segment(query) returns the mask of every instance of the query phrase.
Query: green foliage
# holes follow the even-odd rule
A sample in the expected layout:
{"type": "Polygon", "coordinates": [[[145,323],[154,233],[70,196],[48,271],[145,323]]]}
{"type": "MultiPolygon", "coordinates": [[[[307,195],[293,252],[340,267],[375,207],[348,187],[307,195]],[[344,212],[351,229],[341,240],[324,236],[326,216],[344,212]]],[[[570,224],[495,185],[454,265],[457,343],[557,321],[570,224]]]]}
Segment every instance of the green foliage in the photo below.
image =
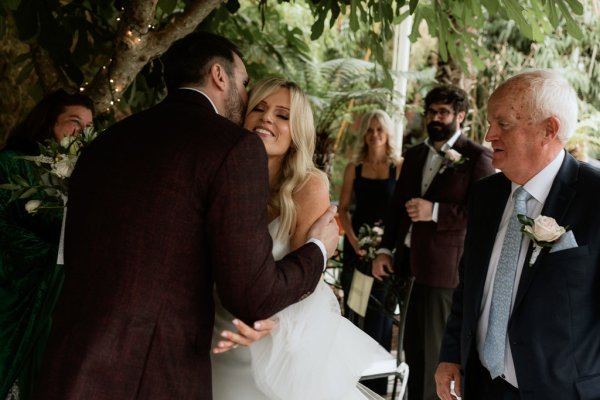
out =
{"type": "Polygon", "coordinates": [[[443,61],[452,59],[458,62],[464,71],[468,71],[471,65],[480,70],[485,68],[484,60],[490,55],[486,49],[480,46],[478,33],[490,16],[499,16],[501,19],[515,21],[518,28],[525,37],[537,42],[542,42],[546,36],[553,35],[559,24],[563,24],[567,33],[578,40],[584,36],[575,17],[583,14],[583,4],[577,0],[529,0],[525,1],[511,0],[411,0],[406,11],[406,1],[342,0],[313,0],[312,9],[316,19],[312,27],[312,39],[316,39],[324,33],[326,25],[332,26],[340,15],[347,15],[350,21],[350,30],[355,31],[368,29],[369,46],[372,50],[378,63],[383,64],[384,44],[392,37],[394,24],[399,23],[409,15],[413,15],[413,29],[410,40],[416,40],[419,35],[419,28],[421,21],[426,21],[432,36],[439,38],[439,53],[443,61]]]}
{"type": "Polygon", "coordinates": [[[305,71],[305,77],[309,77],[303,83],[309,91],[316,114],[316,126],[317,132],[330,132],[339,126],[343,120],[351,122],[351,111],[358,111],[362,108],[391,108],[392,92],[382,85],[383,77],[382,69],[373,63],[356,59],[347,59],[335,59],[312,65],[312,69],[305,71]],[[350,111],[346,105],[351,100],[356,101],[357,107],[350,111]]]}
{"type": "MultiPolygon", "coordinates": [[[[311,2],[312,12],[316,18],[311,29],[311,39],[315,40],[323,34],[326,23],[332,28],[340,16],[347,16],[349,21],[349,27],[352,32],[357,32],[361,30],[366,30],[367,46],[371,48],[376,62],[385,66],[385,45],[393,36],[393,31],[396,20],[405,1],[399,0],[395,2],[374,0],[321,0],[311,2]]],[[[385,70],[387,87],[392,87],[391,75],[385,70]]]]}
{"type": "Polygon", "coordinates": [[[391,111],[393,99],[392,91],[385,85],[386,77],[385,68],[376,63],[362,60],[370,52],[364,47],[368,40],[362,32],[353,33],[349,27],[351,23],[347,18],[336,23],[333,29],[326,30],[318,40],[311,41],[308,27],[313,18],[310,8],[306,5],[285,3],[259,9],[250,5],[242,5],[233,20],[224,9],[218,9],[203,27],[217,32],[234,40],[244,50],[247,68],[252,81],[270,75],[280,75],[297,82],[308,94],[313,106],[317,131],[319,136],[318,152],[331,153],[335,134],[344,122],[351,123],[355,113],[374,108],[386,108],[391,111]]]}
{"type": "MultiPolygon", "coordinates": [[[[581,17],[585,12],[584,2],[576,0],[396,0],[318,0],[304,1],[230,0],[206,18],[201,28],[221,33],[230,38],[245,50],[249,71],[254,80],[267,75],[282,75],[299,81],[313,97],[319,116],[325,121],[335,114],[334,122],[327,124],[330,132],[335,131],[343,121],[350,121],[353,116],[345,102],[364,95],[374,87],[374,98],[362,104],[356,100],[352,110],[356,111],[371,104],[385,104],[396,97],[390,91],[395,78],[390,74],[391,40],[394,26],[412,14],[413,21],[412,40],[418,40],[421,22],[426,22],[431,35],[438,39],[438,51],[441,58],[454,60],[466,72],[474,67],[484,72],[477,98],[484,98],[490,87],[509,72],[535,58],[539,66],[557,66],[555,60],[568,53],[575,57],[574,49],[579,41],[592,44],[599,43],[597,21],[592,30],[582,28],[581,17]],[[363,59],[371,50],[373,67],[368,68],[354,89],[338,89],[332,85],[342,80],[323,80],[321,63],[325,60],[342,59],[363,59]],[[504,24],[487,40],[490,19],[504,24]],[[318,99],[329,101],[340,112],[332,113],[321,107],[318,99]],[[518,51],[509,55],[500,45],[512,46],[514,41],[518,51]],[[344,101],[337,101],[336,94],[346,93],[344,101]],[[555,40],[556,45],[547,45],[547,40],[555,40]]],[[[61,85],[76,89],[85,84],[107,63],[113,53],[118,18],[122,16],[122,7],[130,3],[119,0],[5,0],[0,7],[0,35],[5,34],[8,17],[14,19],[20,40],[32,47],[11,61],[18,69],[17,83],[31,87],[30,94],[39,98],[43,92],[40,86],[29,86],[39,71],[38,65],[34,66],[32,54],[37,47],[46,50],[58,72],[61,85]]],[[[160,61],[149,61],[124,93],[118,106],[118,114],[127,114],[150,106],[164,95],[160,61]]],[[[576,64],[591,62],[571,75],[581,95],[598,107],[598,75],[596,46],[587,46],[581,50],[576,64]]],[[[159,30],[166,27],[191,4],[200,4],[198,0],[158,0],[151,29],[159,30]]]]}
{"type": "Polygon", "coordinates": [[[600,100],[600,58],[598,46],[600,39],[600,20],[588,2],[585,9],[574,8],[580,14],[573,17],[583,35],[581,40],[567,34],[569,23],[567,19],[559,19],[553,35],[545,36],[541,44],[525,36],[514,21],[507,21],[497,16],[490,18],[480,31],[480,41],[491,56],[486,59],[485,66],[477,76],[476,100],[477,116],[473,123],[473,137],[477,140],[482,140],[488,125],[485,119],[486,101],[492,90],[508,77],[526,68],[547,68],[559,70],[571,83],[581,99],[580,108],[580,122],[572,140],[573,145],[583,143],[596,155],[600,149],[600,124],[596,124],[599,118],[600,100]]]}
{"type": "Polygon", "coordinates": [[[302,65],[312,60],[316,53],[309,45],[308,32],[303,26],[308,25],[301,23],[311,17],[302,6],[285,5],[259,8],[257,3],[247,3],[238,9],[234,19],[227,8],[219,8],[201,25],[201,29],[218,33],[228,38],[237,44],[244,52],[246,67],[250,76],[254,80],[270,75],[295,76],[302,65]]]}
{"type": "MultiPolygon", "coordinates": [[[[78,87],[84,83],[86,78],[97,71],[101,62],[109,58],[112,48],[112,40],[116,19],[118,13],[112,2],[88,1],[63,3],[40,0],[22,0],[12,14],[15,22],[20,40],[41,47],[46,50],[60,73],[67,86],[78,87]]],[[[32,63],[32,56],[22,60],[26,65],[32,63]]]]}

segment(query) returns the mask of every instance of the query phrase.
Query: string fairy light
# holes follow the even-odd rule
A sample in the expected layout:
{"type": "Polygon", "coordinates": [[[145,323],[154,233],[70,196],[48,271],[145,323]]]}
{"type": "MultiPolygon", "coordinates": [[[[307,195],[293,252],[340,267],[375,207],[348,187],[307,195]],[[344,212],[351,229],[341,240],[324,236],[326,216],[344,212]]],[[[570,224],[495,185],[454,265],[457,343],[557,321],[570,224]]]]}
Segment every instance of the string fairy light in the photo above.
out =
{"type": "Polygon", "coordinates": [[[89,84],[89,82],[85,81],[87,82],[84,82],[82,86],[79,87],[79,90],[80,92],[84,92],[89,84]]]}
{"type": "MultiPolygon", "coordinates": [[[[108,60],[108,64],[102,66],[102,71],[106,76],[110,94],[112,99],[110,102],[110,106],[114,107],[116,102],[117,103],[121,101],[120,96],[124,89],[124,84],[116,83],[111,70],[113,63],[112,58],[108,60]]],[[[124,41],[132,48],[139,45],[141,43],[144,36],[150,33],[150,31],[156,29],[156,25],[148,24],[146,28],[141,26],[138,30],[135,25],[130,25],[126,27],[124,41]]],[[[120,7],[121,15],[116,18],[116,22],[123,23],[122,18],[125,11],[125,6],[120,7]]],[[[81,86],[80,91],[84,91],[85,87],[81,86]]],[[[111,107],[107,107],[107,111],[110,111],[111,107]]]]}

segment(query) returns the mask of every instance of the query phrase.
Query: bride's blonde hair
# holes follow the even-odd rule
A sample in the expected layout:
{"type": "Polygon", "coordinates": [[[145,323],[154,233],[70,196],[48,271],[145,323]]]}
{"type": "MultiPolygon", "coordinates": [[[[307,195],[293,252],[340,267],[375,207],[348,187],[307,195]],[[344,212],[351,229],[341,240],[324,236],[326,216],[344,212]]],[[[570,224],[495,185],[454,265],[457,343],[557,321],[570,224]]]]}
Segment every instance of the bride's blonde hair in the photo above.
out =
{"type": "Polygon", "coordinates": [[[283,88],[288,89],[290,94],[290,112],[289,119],[291,138],[291,144],[284,158],[280,178],[271,191],[268,207],[275,211],[279,211],[280,225],[275,238],[285,240],[290,237],[296,224],[296,209],[293,199],[293,194],[301,188],[312,175],[316,176],[328,183],[326,175],[315,167],[313,160],[316,138],[313,114],[307,96],[297,84],[282,78],[273,77],[262,80],[256,83],[250,93],[246,116],[263,100],[270,95],[283,88]]]}

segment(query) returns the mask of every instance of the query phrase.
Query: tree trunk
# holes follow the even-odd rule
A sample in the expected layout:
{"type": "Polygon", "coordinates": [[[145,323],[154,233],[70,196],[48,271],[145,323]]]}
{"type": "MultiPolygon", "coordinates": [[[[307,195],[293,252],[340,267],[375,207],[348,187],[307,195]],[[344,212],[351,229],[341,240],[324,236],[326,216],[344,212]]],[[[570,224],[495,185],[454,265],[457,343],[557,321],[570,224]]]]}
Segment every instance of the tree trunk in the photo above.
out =
{"type": "Polygon", "coordinates": [[[204,19],[207,15],[222,4],[224,0],[197,0],[187,6],[183,13],[177,17],[166,27],[160,31],[156,31],[149,27],[154,17],[158,0],[133,0],[128,2],[124,14],[119,23],[112,56],[108,63],[100,69],[85,91],[92,98],[99,113],[110,111],[141,70],[149,61],[162,55],[175,41],[184,37],[193,31],[204,19]]]}
{"type": "Polygon", "coordinates": [[[39,82],[43,89],[44,93],[50,92],[66,86],[65,81],[60,70],[55,66],[54,62],[47,51],[39,45],[35,44],[30,46],[32,57],[32,61],[39,80],[39,82]]]}

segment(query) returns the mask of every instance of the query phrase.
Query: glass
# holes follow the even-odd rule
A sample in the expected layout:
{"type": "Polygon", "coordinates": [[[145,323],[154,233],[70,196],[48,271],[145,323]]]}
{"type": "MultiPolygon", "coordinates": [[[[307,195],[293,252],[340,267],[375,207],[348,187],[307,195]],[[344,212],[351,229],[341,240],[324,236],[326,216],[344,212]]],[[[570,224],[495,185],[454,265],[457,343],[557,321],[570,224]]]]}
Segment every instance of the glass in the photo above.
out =
{"type": "Polygon", "coordinates": [[[435,118],[436,115],[440,115],[440,117],[445,118],[454,113],[452,112],[454,111],[443,108],[437,110],[430,108],[429,107],[426,111],[426,116],[431,118],[435,118]]]}

